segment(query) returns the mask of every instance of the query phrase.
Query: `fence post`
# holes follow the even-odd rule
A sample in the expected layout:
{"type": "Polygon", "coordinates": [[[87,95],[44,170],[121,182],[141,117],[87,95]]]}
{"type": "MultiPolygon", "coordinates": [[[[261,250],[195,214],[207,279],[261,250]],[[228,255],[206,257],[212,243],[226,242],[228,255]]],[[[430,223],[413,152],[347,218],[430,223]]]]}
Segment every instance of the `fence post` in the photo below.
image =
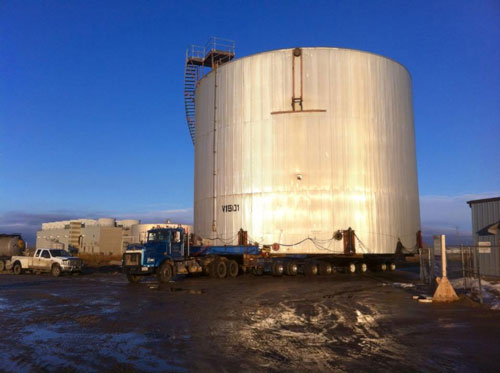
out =
{"type": "Polygon", "coordinates": [[[418,250],[419,254],[420,268],[420,279],[422,283],[425,283],[425,281],[423,269],[423,258],[422,256],[423,252],[422,248],[419,248],[418,250]]]}
{"type": "Polygon", "coordinates": [[[434,275],[434,271],[435,263],[434,265],[435,256],[434,247],[428,249],[429,270],[429,282],[433,287],[435,286],[434,281],[435,277],[434,275]]]}
{"type": "Polygon", "coordinates": [[[462,264],[463,282],[464,292],[466,292],[466,283],[465,268],[464,253],[464,249],[462,244],[461,247],[461,258],[462,264]]]}
{"type": "Polygon", "coordinates": [[[477,247],[475,247],[475,252],[474,250],[475,256],[476,268],[477,270],[478,282],[479,294],[480,302],[482,305],[483,301],[482,291],[481,276],[480,272],[479,255],[479,248],[477,247]]]}

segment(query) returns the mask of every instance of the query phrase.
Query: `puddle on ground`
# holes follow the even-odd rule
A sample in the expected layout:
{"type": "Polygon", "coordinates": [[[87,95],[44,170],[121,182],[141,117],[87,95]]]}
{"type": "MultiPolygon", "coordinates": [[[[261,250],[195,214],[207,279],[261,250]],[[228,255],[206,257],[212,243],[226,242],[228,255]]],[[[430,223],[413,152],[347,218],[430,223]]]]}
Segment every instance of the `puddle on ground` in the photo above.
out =
{"type": "Polygon", "coordinates": [[[87,302],[87,306],[92,307],[99,307],[101,315],[102,314],[110,314],[118,312],[120,307],[120,302],[118,301],[114,301],[108,298],[101,298],[99,299],[95,299],[87,302]]]}
{"type": "Polygon", "coordinates": [[[2,298],[0,298],[0,311],[3,311],[8,309],[9,307],[9,303],[6,299],[2,298]]]}
{"type": "Polygon", "coordinates": [[[171,292],[181,292],[191,294],[204,294],[206,290],[202,289],[190,289],[178,288],[170,287],[169,290],[171,292]]]}
{"type": "Polygon", "coordinates": [[[157,284],[149,284],[148,287],[149,289],[159,291],[176,292],[200,295],[198,294],[203,294],[207,291],[204,289],[189,289],[185,288],[173,287],[164,286],[157,284]]]}
{"type": "MultiPolygon", "coordinates": [[[[149,371],[185,371],[182,367],[186,363],[175,357],[167,361],[159,357],[149,349],[148,345],[161,343],[161,339],[149,338],[137,332],[111,333],[93,333],[80,327],[75,328],[75,323],[56,323],[33,325],[23,328],[23,336],[20,341],[25,346],[33,347],[34,351],[29,360],[19,356],[12,351],[6,351],[5,357],[9,362],[9,367],[23,370],[29,368],[36,370],[51,370],[55,367],[64,367],[71,370],[93,371],[97,368],[99,369],[105,368],[106,364],[113,366],[117,364],[129,366],[132,370],[149,371]],[[81,361],[81,355],[98,355],[106,360],[103,367],[97,360],[81,361]]],[[[189,336],[183,334],[180,339],[181,344],[189,340],[189,336]]]]}

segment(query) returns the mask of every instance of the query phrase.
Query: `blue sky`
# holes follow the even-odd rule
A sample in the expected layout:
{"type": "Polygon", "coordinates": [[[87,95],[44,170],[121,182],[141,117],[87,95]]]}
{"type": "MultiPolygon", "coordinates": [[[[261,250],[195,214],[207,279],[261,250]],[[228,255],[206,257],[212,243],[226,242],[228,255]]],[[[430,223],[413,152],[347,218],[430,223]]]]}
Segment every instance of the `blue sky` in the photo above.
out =
{"type": "Polygon", "coordinates": [[[500,195],[500,1],[216,1],[211,3],[198,1],[18,1],[0,1],[0,231],[32,232],[42,221],[59,218],[111,216],[141,218],[146,221],[168,218],[190,222],[193,193],[193,149],[185,123],[183,95],[184,50],[190,43],[204,44],[211,35],[235,39],[237,57],[272,49],[299,46],[336,46],[370,51],[393,58],[407,67],[413,78],[417,155],[423,226],[429,231],[459,230],[461,235],[470,234],[470,212],[465,200],[500,195]]]}

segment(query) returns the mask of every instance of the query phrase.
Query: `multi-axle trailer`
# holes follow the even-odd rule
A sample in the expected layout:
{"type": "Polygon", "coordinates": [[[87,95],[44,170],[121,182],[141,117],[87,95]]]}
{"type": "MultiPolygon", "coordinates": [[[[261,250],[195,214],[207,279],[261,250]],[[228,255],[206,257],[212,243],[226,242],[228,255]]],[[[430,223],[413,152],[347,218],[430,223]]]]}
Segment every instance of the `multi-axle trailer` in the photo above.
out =
{"type": "Polygon", "coordinates": [[[328,254],[322,255],[281,255],[273,254],[271,247],[245,244],[226,246],[192,246],[184,229],[179,228],[158,228],[148,231],[148,241],[142,245],[130,245],[123,255],[122,266],[124,272],[130,282],[140,282],[144,276],[156,275],[160,282],[169,282],[173,276],[180,274],[204,274],[214,278],[236,277],[241,273],[251,272],[256,275],[271,274],[275,276],[304,274],[308,276],[323,275],[330,275],[337,271],[341,271],[349,273],[365,272],[369,269],[382,271],[395,270],[395,255],[355,255],[354,231],[350,230],[345,231],[343,236],[344,240],[345,253],[341,255],[328,254]]]}

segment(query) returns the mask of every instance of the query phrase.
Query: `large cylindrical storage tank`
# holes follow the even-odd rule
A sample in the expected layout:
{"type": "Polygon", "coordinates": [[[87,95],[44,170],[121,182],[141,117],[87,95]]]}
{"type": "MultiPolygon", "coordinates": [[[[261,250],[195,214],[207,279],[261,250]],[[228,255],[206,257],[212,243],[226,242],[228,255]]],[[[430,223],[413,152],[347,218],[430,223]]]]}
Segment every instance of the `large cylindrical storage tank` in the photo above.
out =
{"type": "Polygon", "coordinates": [[[115,224],[115,219],[113,218],[99,218],[98,221],[98,225],[102,227],[113,227],[117,224],[115,224]]]}
{"type": "Polygon", "coordinates": [[[332,238],[337,231],[352,228],[359,239],[356,243],[356,253],[383,254],[394,253],[400,239],[404,247],[414,247],[420,224],[411,81],[409,73],[401,64],[380,55],[354,50],[335,48],[303,48],[270,51],[235,60],[212,71],[200,80],[196,93],[194,232],[203,237],[221,239],[217,243],[236,244],[239,229],[247,230],[250,239],[263,245],[280,244],[278,253],[326,254],[344,252],[343,241],[332,238]]]}

